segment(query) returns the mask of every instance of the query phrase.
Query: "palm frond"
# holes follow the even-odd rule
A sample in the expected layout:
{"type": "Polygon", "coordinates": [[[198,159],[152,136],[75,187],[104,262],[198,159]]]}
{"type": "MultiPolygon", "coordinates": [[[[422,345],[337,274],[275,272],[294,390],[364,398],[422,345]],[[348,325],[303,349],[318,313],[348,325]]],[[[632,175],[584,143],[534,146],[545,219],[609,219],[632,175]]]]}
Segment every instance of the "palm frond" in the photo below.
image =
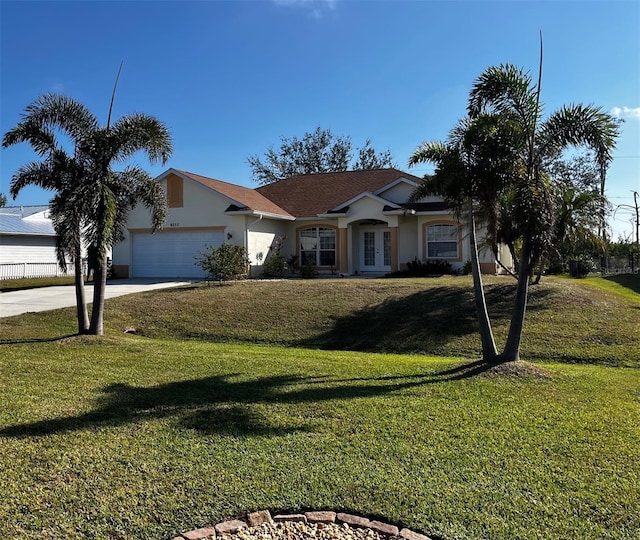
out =
{"type": "Polygon", "coordinates": [[[126,216],[129,210],[133,209],[140,202],[151,211],[152,229],[154,231],[162,227],[166,218],[167,212],[166,194],[159,183],[155,182],[149,174],[139,167],[129,166],[123,171],[114,174],[114,189],[118,194],[118,200],[119,214],[124,218],[117,221],[123,225],[118,233],[119,238],[122,234],[122,228],[126,223],[126,216]]]}
{"type": "Polygon", "coordinates": [[[100,127],[97,119],[89,109],[74,99],[60,94],[45,94],[26,107],[23,117],[30,122],[49,128],[55,128],[67,133],[74,142],[81,140],[86,134],[100,127]]]}
{"type": "Polygon", "coordinates": [[[511,64],[505,64],[498,66],[492,66],[488,68],[477,78],[472,87],[467,108],[469,116],[474,117],[488,110],[493,110],[499,114],[515,112],[519,117],[521,122],[529,126],[535,125],[540,117],[541,111],[536,99],[536,93],[530,73],[511,64]]]}
{"type": "Polygon", "coordinates": [[[578,105],[565,106],[555,112],[542,124],[539,134],[538,146],[536,151],[538,160],[557,156],[566,148],[570,146],[585,146],[594,150],[597,162],[601,165],[608,164],[612,158],[612,152],[616,144],[616,140],[620,133],[620,121],[600,108],[592,105],[578,105]]]}
{"type": "Polygon", "coordinates": [[[2,144],[4,148],[17,144],[25,142],[30,143],[35,152],[40,156],[44,156],[48,152],[56,148],[57,142],[51,129],[46,126],[40,125],[36,122],[30,119],[26,119],[15,127],[5,133],[3,137],[2,144]]]}
{"type": "Polygon", "coordinates": [[[419,164],[423,164],[427,163],[438,164],[444,159],[448,152],[447,146],[441,142],[423,142],[411,155],[408,162],[409,168],[419,164]]]}
{"type": "Polygon", "coordinates": [[[56,174],[50,163],[46,162],[30,162],[20,167],[12,177],[9,193],[15,199],[23,188],[29,185],[35,186],[47,190],[56,190],[59,186],[59,178],[56,174]]]}
{"type": "Polygon", "coordinates": [[[115,151],[114,156],[115,160],[120,161],[127,159],[137,152],[142,151],[146,153],[151,163],[159,162],[164,165],[169,158],[173,150],[173,145],[170,133],[166,126],[156,118],[139,113],[122,117],[110,129],[112,147],[115,151]]]}

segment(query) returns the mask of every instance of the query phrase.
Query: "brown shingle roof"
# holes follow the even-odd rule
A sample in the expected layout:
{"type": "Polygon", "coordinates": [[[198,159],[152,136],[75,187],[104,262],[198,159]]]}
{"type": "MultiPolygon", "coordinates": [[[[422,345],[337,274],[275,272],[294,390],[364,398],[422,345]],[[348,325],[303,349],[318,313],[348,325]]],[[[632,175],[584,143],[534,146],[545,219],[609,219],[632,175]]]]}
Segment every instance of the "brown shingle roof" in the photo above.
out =
{"type": "Polygon", "coordinates": [[[234,205],[236,210],[248,209],[250,210],[285,216],[290,216],[287,211],[282,208],[257,191],[253,189],[202,176],[190,172],[175,169],[176,171],[185,176],[216,191],[240,204],[241,205],[234,205]]]}
{"type": "Polygon", "coordinates": [[[402,177],[415,182],[420,183],[422,179],[395,169],[377,169],[371,170],[302,175],[295,176],[257,188],[257,192],[266,197],[295,217],[311,217],[326,213],[330,210],[364,192],[374,192],[402,177]]]}

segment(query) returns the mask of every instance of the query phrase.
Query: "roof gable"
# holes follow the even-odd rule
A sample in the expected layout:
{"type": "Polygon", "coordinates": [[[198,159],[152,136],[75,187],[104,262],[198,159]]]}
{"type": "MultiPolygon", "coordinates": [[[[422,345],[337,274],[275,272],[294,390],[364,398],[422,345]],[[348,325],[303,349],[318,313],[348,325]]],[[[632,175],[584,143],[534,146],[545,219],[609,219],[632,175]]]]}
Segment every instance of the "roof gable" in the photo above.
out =
{"type": "Polygon", "coordinates": [[[399,210],[400,206],[377,195],[369,192],[364,192],[343,203],[336,207],[331,209],[330,212],[334,212],[347,211],[347,209],[359,201],[366,198],[374,201],[379,203],[383,208],[388,206],[399,210]]]}
{"type": "Polygon", "coordinates": [[[155,179],[159,181],[171,174],[175,174],[185,179],[193,181],[205,187],[214,191],[226,199],[233,211],[251,211],[257,213],[266,213],[275,216],[291,217],[288,213],[279,206],[255,190],[234,184],[184,171],[175,169],[169,169],[155,179]]]}
{"type": "Polygon", "coordinates": [[[403,176],[392,182],[384,186],[375,192],[373,193],[376,195],[380,195],[401,184],[405,184],[413,189],[417,188],[423,180],[418,179],[418,181],[409,180],[409,179],[403,176]]]}

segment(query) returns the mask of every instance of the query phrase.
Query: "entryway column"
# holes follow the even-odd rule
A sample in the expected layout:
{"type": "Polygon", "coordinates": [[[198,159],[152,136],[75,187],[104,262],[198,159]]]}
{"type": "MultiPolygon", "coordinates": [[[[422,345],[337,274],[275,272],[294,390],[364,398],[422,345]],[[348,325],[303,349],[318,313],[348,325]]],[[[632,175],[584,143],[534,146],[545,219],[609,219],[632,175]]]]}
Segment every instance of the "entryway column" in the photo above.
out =
{"type": "Polygon", "coordinates": [[[338,231],[339,263],[339,272],[344,274],[348,273],[348,228],[339,228],[338,231]]]}
{"type": "Polygon", "coordinates": [[[398,271],[398,226],[394,227],[390,227],[390,244],[391,272],[395,272],[398,271]]]}

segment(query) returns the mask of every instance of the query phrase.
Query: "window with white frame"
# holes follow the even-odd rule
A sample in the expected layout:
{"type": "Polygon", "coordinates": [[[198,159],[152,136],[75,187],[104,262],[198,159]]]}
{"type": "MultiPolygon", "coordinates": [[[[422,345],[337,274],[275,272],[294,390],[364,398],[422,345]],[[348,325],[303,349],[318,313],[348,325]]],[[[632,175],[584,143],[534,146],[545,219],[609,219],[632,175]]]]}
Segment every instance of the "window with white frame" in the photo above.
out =
{"type": "Polygon", "coordinates": [[[336,233],[335,229],[323,227],[312,227],[300,230],[300,261],[302,265],[331,266],[335,266],[336,262],[336,233]]]}
{"type": "Polygon", "coordinates": [[[450,224],[436,224],[427,226],[427,258],[439,258],[444,259],[455,258],[459,258],[458,226],[450,224]]]}

